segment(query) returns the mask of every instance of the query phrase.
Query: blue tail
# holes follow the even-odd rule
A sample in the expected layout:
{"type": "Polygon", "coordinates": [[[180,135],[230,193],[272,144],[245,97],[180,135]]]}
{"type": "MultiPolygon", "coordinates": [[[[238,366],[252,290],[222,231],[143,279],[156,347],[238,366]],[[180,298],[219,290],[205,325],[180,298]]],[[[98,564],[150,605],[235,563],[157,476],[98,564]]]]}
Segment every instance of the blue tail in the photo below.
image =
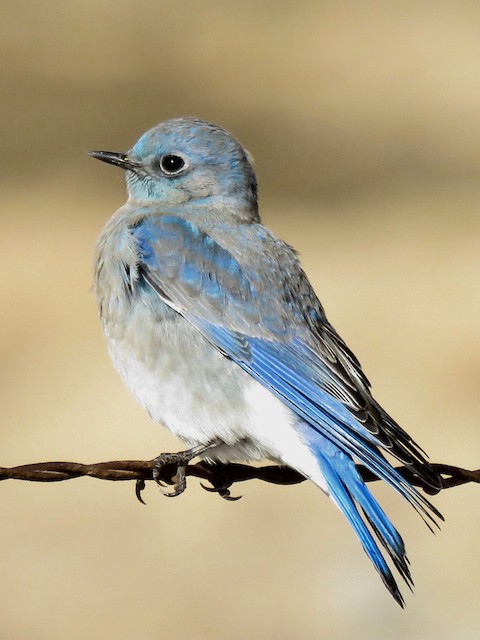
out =
{"type": "MultiPolygon", "coordinates": [[[[344,514],[356,533],[366,553],[372,562],[390,593],[403,609],[404,600],[392,573],[379,546],[378,541],[384,547],[396,568],[408,586],[412,591],[413,583],[408,564],[403,540],[361,478],[351,457],[343,452],[327,439],[317,433],[313,443],[310,436],[308,444],[317,458],[321,472],[328,487],[330,497],[344,514]]],[[[310,428],[308,435],[312,436],[310,428]]]]}

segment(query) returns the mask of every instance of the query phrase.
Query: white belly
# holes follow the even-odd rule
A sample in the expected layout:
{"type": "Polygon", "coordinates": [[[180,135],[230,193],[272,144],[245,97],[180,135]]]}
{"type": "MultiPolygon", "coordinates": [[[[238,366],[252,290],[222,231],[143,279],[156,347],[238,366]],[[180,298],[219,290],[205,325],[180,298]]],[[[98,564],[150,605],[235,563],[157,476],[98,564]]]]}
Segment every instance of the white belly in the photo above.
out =
{"type": "Polygon", "coordinates": [[[226,445],[215,448],[207,457],[225,462],[266,458],[293,466],[310,478],[319,474],[317,462],[295,427],[298,417],[269,390],[256,381],[236,364],[221,354],[195,329],[184,319],[168,309],[163,317],[153,317],[150,308],[139,304],[132,313],[126,315],[129,319],[119,331],[118,323],[114,331],[111,324],[105,327],[109,350],[115,367],[127,385],[154,420],[163,424],[190,446],[220,440],[226,445]]]}

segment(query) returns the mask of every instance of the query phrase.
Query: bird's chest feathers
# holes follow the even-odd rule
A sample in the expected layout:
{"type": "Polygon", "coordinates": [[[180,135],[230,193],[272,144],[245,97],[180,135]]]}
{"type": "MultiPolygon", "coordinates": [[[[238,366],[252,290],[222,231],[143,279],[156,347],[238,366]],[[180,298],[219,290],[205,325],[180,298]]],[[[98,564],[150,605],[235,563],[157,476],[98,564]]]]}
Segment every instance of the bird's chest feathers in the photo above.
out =
{"type": "Polygon", "coordinates": [[[226,440],[239,419],[244,422],[246,418],[241,381],[246,374],[218,352],[182,317],[170,308],[159,298],[151,305],[148,300],[143,300],[142,295],[156,295],[144,292],[126,315],[114,324],[104,325],[110,355],[114,365],[128,387],[155,420],[166,424],[170,430],[190,443],[206,442],[216,436],[216,429],[220,429],[226,440]]]}
{"type": "Polygon", "coordinates": [[[137,248],[129,229],[114,229],[114,233],[105,234],[100,239],[97,248],[96,281],[95,287],[100,307],[103,327],[107,340],[109,352],[115,367],[128,387],[155,420],[166,423],[173,432],[191,442],[209,440],[211,426],[223,421],[232,404],[241,403],[242,396],[235,366],[214,349],[185,319],[163,302],[159,295],[139,278],[137,248]],[[224,386],[227,391],[215,407],[214,420],[206,408],[206,398],[212,397],[224,386]]]}
{"type": "Polygon", "coordinates": [[[95,266],[95,288],[102,318],[105,323],[114,311],[114,307],[125,302],[128,297],[132,294],[133,286],[138,276],[138,252],[135,240],[129,228],[120,224],[113,218],[106,226],[97,243],[95,266]]]}

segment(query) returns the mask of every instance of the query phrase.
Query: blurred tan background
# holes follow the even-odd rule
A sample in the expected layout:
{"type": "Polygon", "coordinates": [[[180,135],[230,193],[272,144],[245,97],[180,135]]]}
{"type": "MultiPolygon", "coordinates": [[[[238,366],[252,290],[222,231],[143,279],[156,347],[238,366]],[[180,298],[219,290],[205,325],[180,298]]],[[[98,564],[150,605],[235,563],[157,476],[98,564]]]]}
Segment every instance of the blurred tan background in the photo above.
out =
{"type": "MultiPolygon", "coordinates": [[[[379,399],[435,460],[472,468],[479,467],[480,301],[480,5],[476,2],[256,2],[112,0],[83,1],[5,0],[0,7],[0,42],[2,49],[0,295],[2,300],[0,389],[2,466],[49,460],[98,461],[123,458],[144,459],[182,446],[144,413],[118,379],[108,360],[90,287],[93,244],[103,224],[125,198],[122,173],[86,157],[88,149],[127,150],[144,130],[169,116],[194,115],[217,122],[231,130],[254,155],[259,176],[264,221],[297,248],[332,321],[361,360],[379,399]]],[[[403,613],[389,598],[349,528],[331,504],[313,486],[271,487],[254,482],[235,488],[245,498],[233,505],[203,491],[193,479],[186,494],[175,500],[164,499],[152,485],[145,493],[147,508],[135,501],[133,485],[81,479],[54,485],[8,482],[1,484],[0,553],[0,637],[8,640],[101,638],[182,640],[404,638],[473,640],[480,637],[479,584],[480,489],[474,485],[447,491],[433,500],[447,519],[438,536],[430,535],[413,511],[384,486],[374,490],[406,540],[417,589],[403,613]]]]}

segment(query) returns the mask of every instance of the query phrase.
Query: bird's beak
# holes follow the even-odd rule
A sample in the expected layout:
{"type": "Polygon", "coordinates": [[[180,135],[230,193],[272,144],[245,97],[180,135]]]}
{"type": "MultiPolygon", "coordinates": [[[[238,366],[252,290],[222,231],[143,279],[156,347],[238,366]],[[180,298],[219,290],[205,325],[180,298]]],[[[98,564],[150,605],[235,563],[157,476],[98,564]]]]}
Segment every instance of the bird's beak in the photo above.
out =
{"type": "Polygon", "coordinates": [[[139,167],[135,162],[130,159],[126,153],[115,152],[109,151],[93,151],[89,152],[90,156],[107,163],[117,166],[126,170],[134,170],[139,167]]]}

